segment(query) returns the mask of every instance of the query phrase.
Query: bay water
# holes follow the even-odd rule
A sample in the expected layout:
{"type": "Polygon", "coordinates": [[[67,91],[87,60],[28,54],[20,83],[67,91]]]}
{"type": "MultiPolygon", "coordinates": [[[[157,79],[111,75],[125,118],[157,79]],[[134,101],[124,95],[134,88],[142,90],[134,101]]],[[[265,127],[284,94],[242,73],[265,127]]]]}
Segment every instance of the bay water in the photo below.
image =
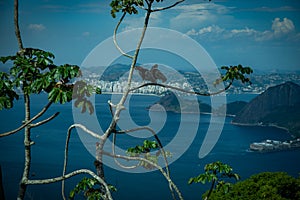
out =
{"type": "MultiPolygon", "coordinates": [[[[236,173],[240,174],[243,180],[256,173],[268,171],[283,171],[295,177],[299,177],[300,167],[300,149],[295,150],[265,153],[249,152],[249,145],[253,142],[261,141],[266,139],[283,140],[293,139],[286,131],[271,127],[253,127],[235,126],[230,123],[232,118],[226,116],[225,123],[220,138],[210,153],[203,158],[199,159],[198,152],[210,123],[218,123],[210,120],[210,115],[201,115],[197,134],[192,143],[182,156],[170,165],[172,181],[177,185],[185,199],[201,199],[201,195],[209,188],[209,184],[205,185],[199,184],[187,185],[189,178],[204,172],[204,165],[211,162],[220,161],[231,165],[236,173]]],[[[32,133],[32,140],[36,143],[32,147],[32,154],[31,179],[38,179],[56,177],[62,175],[65,142],[68,128],[74,123],[71,103],[63,105],[52,105],[42,119],[49,117],[56,112],[60,112],[59,116],[50,122],[34,129],[32,133]]],[[[113,193],[114,199],[146,199],[171,199],[168,183],[158,170],[146,173],[128,173],[105,166],[106,181],[116,187],[118,191],[113,193]]],[[[16,199],[18,187],[22,174],[24,159],[23,132],[21,131],[8,137],[0,138],[0,163],[2,170],[4,188],[6,199],[16,199]]],[[[68,172],[81,168],[94,169],[93,163],[95,159],[88,151],[76,131],[72,131],[69,149],[69,161],[68,172]]],[[[144,126],[148,125],[151,120],[147,107],[157,101],[160,97],[148,95],[133,95],[130,101],[130,117],[137,125],[144,126]]],[[[20,99],[11,110],[4,110],[0,111],[1,124],[0,133],[19,127],[24,117],[23,100],[20,99]]],[[[61,183],[29,186],[26,195],[26,199],[61,199],[61,183]]],[[[165,125],[159,134],[164,145],[171,141],[181,122],[181,114],[169,112],[165,113],[155,112],[151,116],[159,119],[160,115],[166,115],[167,119],[165,125]]],[[[108,93],[96,97],[95,103],[97,116],[101,127],[105,128],[109,125],[111,117],[107,102],[112,97],[108,93]]],[[[47,98],[45,94],[32,96],[32,115],[38,113],[43,106],[47,104],[47,98]]],[[[135,146],[141,139],[122,137],[118,141],[119,146],[135,146]]],[[[256,96],[252,94],[244,95],[227,95],[227,102],[239,100],[249,101],[256,96]]],[[[82,175],[66,180],[66,192],[70,191],[83,176],[82,175]]],[[[189,126],[194,117],[199,114],[186,114],[185,126],[189,126]]],[[[201,97],[201,101],[209,103],[209,98],[201,97]]],[[[81,194],[75,199],[84,199],[81,194]]],[[[191,133],[186,132],[186,138],[191,133]]]]}

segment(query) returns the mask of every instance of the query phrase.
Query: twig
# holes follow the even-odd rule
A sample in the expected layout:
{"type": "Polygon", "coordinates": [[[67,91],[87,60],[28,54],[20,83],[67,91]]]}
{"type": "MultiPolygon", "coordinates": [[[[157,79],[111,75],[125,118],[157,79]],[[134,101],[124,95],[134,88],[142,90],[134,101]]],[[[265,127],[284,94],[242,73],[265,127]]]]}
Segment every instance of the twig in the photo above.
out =
{"type": "Polygon", "coordinates": [[[50,117],[46,119],[41,121],[34,124],[30,124],[30,127],[37,127],[52,120],[53,119],[60,114],[58,113],[60,112],[57,112],[51,116],[50,117]]]}
{"type": "Polygon", "coordinates": [[[154,12],[166,10],[172,8],[181,3],[185,1],[186,0],[182,0],[178,1],[171,5],[166,7],[160,8],[158,8],[151,11],[154,12]]]}
{"type": "Polygon", "coordinates": [[[216,92],[208,93],[200,93],[200,92],[184,90],[184,89],[169,85],[167,85],[159,83],[146,83],[136,87],[130,89],[130,92],[137,90],[143,87],[150,86],[158,86],[166,88],[172,89],[183,92],[185,93],[198,95],[203,96],[211,96],[222,93],[223,92],[230,88],[231,84],[232,86],[233,81],[231,81],[228,86],[227,86],[223,89],[216,92]]]}
{"type": "Polygon", "coordinates": [[[125,18],[126,12],[124,12],[117,25],[114,30],[113,39],[113,41],[116,47],[122,55],[132,59],[133,57],[134,56],[125,53],[120,47],[117,42],[117,38],[116,37],[118,29],[124,18],[125,18]]]}
{"type": "Polygon", "coordinates": [[[46,112],[53,102],[51,100],[40,112],[25,123],[18,128],[14,130],[4,133],[0,134],[0,137],[3,137],[8,136],[17,132],[23,129],[24,128],[33,121],[40,117],[42,115],[46,112]]]}

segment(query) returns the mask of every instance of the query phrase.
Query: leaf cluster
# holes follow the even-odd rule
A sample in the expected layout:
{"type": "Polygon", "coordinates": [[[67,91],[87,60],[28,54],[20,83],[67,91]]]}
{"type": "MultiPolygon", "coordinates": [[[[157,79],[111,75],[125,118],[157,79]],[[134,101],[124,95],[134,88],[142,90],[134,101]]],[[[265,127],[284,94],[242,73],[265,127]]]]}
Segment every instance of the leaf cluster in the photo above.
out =
{"type": "MultiPolygon", "coordinates": [[[[143,7],[145,3],[144,4],[144,0],[112,0],[110,4],[111,8],[111,15],[114,19],[116,17],[116,13],[120,12],[120,11],[124,13],[133,14],[138,14],[137,6],[138,7],[143,7]]],[[[145,1],[148,5],[153,3],[155,1],[153,0],[145,0],[145,1]]],[[[164,0],[154,0],[157,2],[161,2],[164,0]]]]}
{"type": "Polygon", "coordinates": [[[252,68],[248,67],[244,67],[240,64],[236,66],[222,66],[221,69],[226,71],[225,75],[223,75],[218,79],[214,82],[214,85],[216,85],[224,81],[230,81],[231,83],[235,80],[239,80],[243,83],[247,83],[252,84],[249,78],[244,75],[249,75],[254,72],[253,71],[252,68]]]}
{"type": "MultiPolygon", "coordinates": [[[[84,177],[75,187],[74,189],[70,191],[69,197],[70,199],[74,199],[76,194],[78,194],[83,193],[87,200],[93,200],[98,199],[96,200],[106,199],[105,196],[105,192],[102,191],[101,184],[94,178],[90,178],[84,177]]],[[[118,190],[112,185],[108,185],[109,189],[114,192],[118,190]]]]}
{"type": "MultiPolygon", "coordinates": [[[[160,154],[160,151],[153,155],[151,154],[151,150],[155,150],[159,148],[158,142],[154,141],[145,140],[143,143],[143,145],[139,145],[127,149],[127,154],[130,156],[134,157],[138,157],[142,154],[144,158],[156,164],[158,163],[158,158],[160,154]]],[[[142,161],[138,164],[141,166],[145,168],[146,169],[152,169],[155,167],[147,162],[142,161]]]]}
{"type": "Polygon", "coordinates": [[[12,62],[12,66],[8,74],[1,72],[0,86],[3,86],[4,90],[0,94],[0,110],[4,108],[11,108],[13,104],[13,100],[17,98],[16,90],[19,88],[21,92],[28,95],[33,94],[38,94],[43,91],[47,93],[49,101],[62,103],[62,104],[72,100],[72,95],[73,85],[71,82],[73,78],[78,77],[81,73],[78,66],[66,64],[58,66],[53,63],[54,56],[52,53],[38,49],[30,48],[26,48],[11,56],[1,57],[0,59],[1,63],[12,62]]]}
{"type": "Polygon", "coordinates": [[[213,190],[214,186],[217,191],[221,191],[224,193],[228,193],[229,189],[230,189],[232,184],[228,182],[224,182],[226,181],[223,179],[228,179],[233,178],[236,180],[240,180],[240,176],[238,174],[231,172],[234,170],[233,169],[230,165],[222,163],[223,162],[217,161],[216,162],[210,163],[205,165],[204,170],[205,172],[189,179],[188,184],[196,183],[200,183],[205,184],[208,182],[212,182],[212,188],[213,190]]]}

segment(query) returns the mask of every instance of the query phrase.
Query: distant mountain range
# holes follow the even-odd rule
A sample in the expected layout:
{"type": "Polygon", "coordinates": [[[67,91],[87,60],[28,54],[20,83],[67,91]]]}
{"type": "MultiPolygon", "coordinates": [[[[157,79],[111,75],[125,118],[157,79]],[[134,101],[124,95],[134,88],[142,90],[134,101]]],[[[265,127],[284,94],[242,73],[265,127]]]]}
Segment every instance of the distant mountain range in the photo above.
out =
{"type": "Polygon", "coordinates": [[[283,128],[289,131],[293,135],[300,138],[300,86],[292,82],[288,82],[269,88],[264,92],[252,100],[239,112],[236,115],[232,121],[233,124],[240,125],[252,125],[271,126],[275,126],[283,128]]]}

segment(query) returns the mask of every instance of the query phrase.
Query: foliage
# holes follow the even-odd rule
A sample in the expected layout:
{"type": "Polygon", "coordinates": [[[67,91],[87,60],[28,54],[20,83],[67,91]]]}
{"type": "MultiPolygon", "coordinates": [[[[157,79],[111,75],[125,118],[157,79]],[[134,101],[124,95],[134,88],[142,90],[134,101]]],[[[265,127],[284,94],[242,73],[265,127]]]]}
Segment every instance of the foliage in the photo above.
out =
{"type": "Polygon", "coordinates": [[[234,200],[251,200],[262,199],[285,200],[291,200],[300,199],[300,178],[295,178],[290,176],[284,172],[264,172],[251,176],[250,178],[232,185],[231,189],[228,193],[224,194],[219,191],[213,191],[210,199],[221,200],[219,199],[234,200]]]}
{"type": "MultiPolygon", "coordinates": [[[[87,199],[88,200],[93,200],[98,199],[96,200],[106,199],[105,196],[105,192],[103,192],[101,188],[101,184],[94,178],[90,178],[84,177],[75,187],[70,193],[69,197],[70,199],[74,199],[75,195],[81,193],[82,191],[84,195],[87,199]]],[[[109,184],[109,189],[112,191],[117,191],[117,190],[114,186],[110,185],[109,184]]]]}
{"type": "Polygon", "coordinates": [[[94,110],[92,103],[86,98],[91,96],[92,93],[101,94],[101,89],[90,85],[83,81],[77,81],[74,85],[72,82],[73,78],[80,76],[81,72],[78,66],[67,64],[56,66],[53,61],[54,57],[52,53],[41,50],[39,49],[27,48],[22,50],[13,56],[1,57],[0,61],[4,63],[11,61],[13,65],[10,70],[9,74],[0,71],[0,85],[2,89],[0,93],[0,109],[13,107],[13,101],[19,97],[15,90],[20,89],[25,94],[38,94],[43,91],[47,93],[49,101],[62,104],[69,102],[73,99],[75,100],[75,107],[82,107],[82,112],[86,112],[87,108],[89,109],[89,113],[92,114],[94,110]]]}
{"type": "Polygon", "coordinates": [[[189,179],[188,184],[196,183],[200,183],[204,184],[208,182],[212,182],[211,188],[209,192],[205,195],[208,199],[215,186],[215,190],[219,191],[220,193],[224,194],[228,193],[230,188],[232,184],[228,182],[225,182],[224,179],[233,178],[236,180],[240,180],[240,176],[238,174],[231,172],[233,171],[232,167],[219,161],[214,162],[209,164],[206,164],[204,168],[205,171],[206,172],[195,177],[193,177],[189,179]]]}
{"type": "MultiPolygon", "coordinates": [[[[158,163],[158,156],[160,155],[160,151],[159,151],[154,155],[151,154],[151,150],[154,150],[159,148],[158,142],[154,141],[145,140],[141,146],[139,145],[127,149],[127,154],[130,156],[135,157],[139,157],[142,153],[144,158],[156,164],[158,163]]],[[[150,164],[146,162],[141,161],[139,164],[141,166],[145,168],[146,169],[152,169],[155,167],[150,164]]]]}
{"type": "Polygon", "coordinates": [[[78,66],[68,64],[57,66],[53,64],[54,54],[39,49],[25,48],[13,56],[1,57],[0,61],[5,64],[7,61],[11,61],[13,65],[10,69],[9,74],[1,72],[0,77],[0,86],[4,86],[0,94],[0,110],[4,108],[11,108],[13,105],[13,100],[18,99],[18,95],[16,93],[16,89],[20,89],[23,93],[28,95],[33,94],[38,94],[43,91],[48,93],[48,101],[64,103],[68,102],[72,100],[72,95],[73,85],[70,83],[72,79],[80,75],[80,71],[78,66]]]}
{"type": "Polygon", "coordinates": [[[226,70],[226,71],[225,75],[222,75],[221,78],[217,79],[214,83],[216,85],[222,82],[223,81],[228,81],[232,82],[235,80],[241,80],[243,84],[244,83],[250,83],[251,85],[251,82],[249,78],[245,77],[245,73],[246,74],[250,75],[249,74],[253,73],[253,70],[249,67],[244,67],[240,64],[236,66],[222,66],[221,69],[226,70]]]}
{"type": "MultiPolygon", "coordinates": [[[[138,10],[136,9],[137,5],[139,7],[143,7],[144,5],[144,0],[112,0],[110,4],[111,8],[111,13],[112,17],[116,18],[116,13],[122,11],[120,12],[131,14],[138,14],[138,10]]],[[[150,0],[148,1],[145,2],[151,4],[155,1],[153,0],[150,0]]],[[[154,0],[157,2],[161,2],[164,0],[154,0]]]]}

